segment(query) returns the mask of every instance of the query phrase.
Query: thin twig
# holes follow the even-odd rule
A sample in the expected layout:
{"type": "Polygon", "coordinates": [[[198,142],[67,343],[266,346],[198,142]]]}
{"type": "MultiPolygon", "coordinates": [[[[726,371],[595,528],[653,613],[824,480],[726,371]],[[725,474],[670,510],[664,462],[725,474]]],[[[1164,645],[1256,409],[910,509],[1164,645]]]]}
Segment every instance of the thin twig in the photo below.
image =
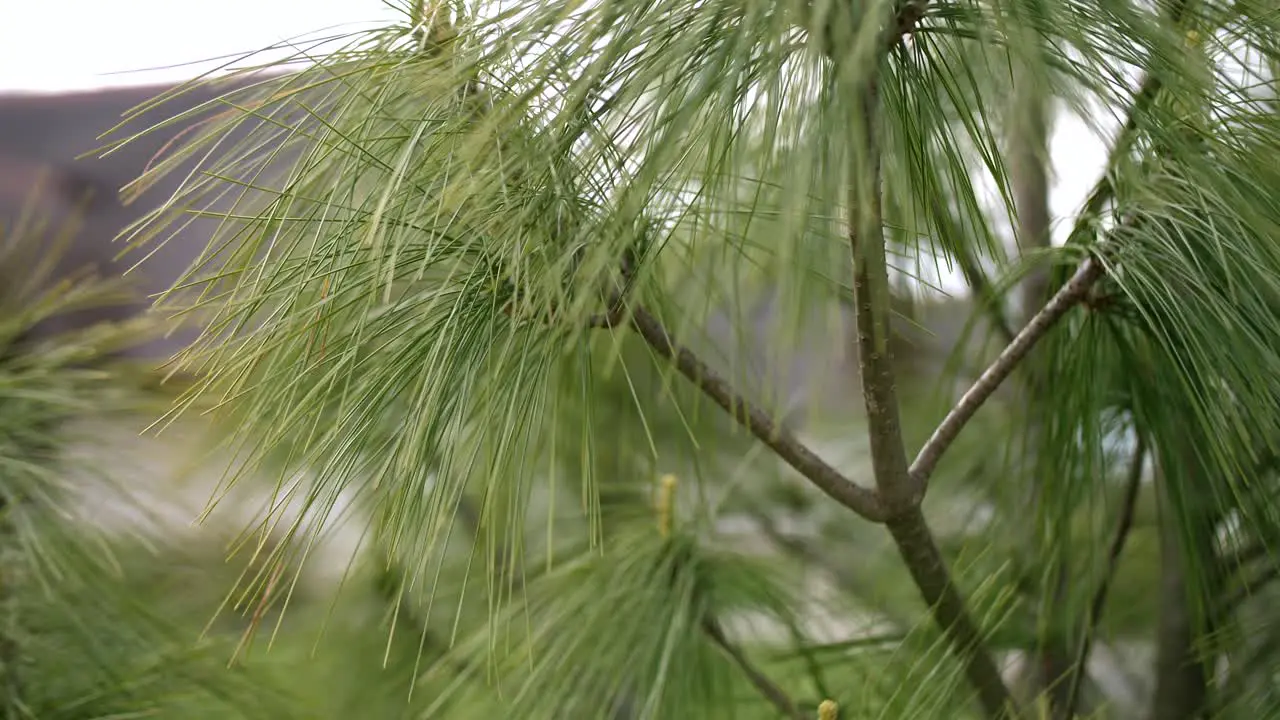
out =
{"type": "Polygon", "coordinates": [[[980,408],[1026,356],[1034,346],[1071,308],[1082,300],[1090,288],[1104,274],[1104,266],[1096,257],[1089,257],[1081,265],[1073,276],[1032,319],[963,396],[920,450],[910,468],[910,473],[918,493],[923,493],[933,472],[945,452],[980,408]]]}
{"type": "Polygon", "coordinates": [[[1142,82],[1125,122],[1118,133],[1116,140],[1103,173],[1091,190],[1068,236],[1067,246],[1081,243],[1085,234],[1089,232],[1096,217],[1115,196],[1114,174],[1135,140],[1139,119],[1153,101],[1162,84],[1153,76],[1147,75],[1142,82]]]}
{"type": "MultiPolygon", "coordinates": [[[[752,508],[751,515],[762,531],[782,553],[802,564],[813,564],[833,577],[838,585],[848,588],[852,587],[847,578],[839,577],[838,572],[841,567],[829,562],[829,558],[819,551],[809,541],[781,532],[772,516],[760,508],[752,508]]],[[[794,622],[787,623],[795,641],[795,651],[804,661],[814,687],[820,697],[828,698],[834,696],[827,684],[820,664],[810,648],[805,644],[800,629],[794,622]]]]}
{"type": "Polygon", "coordinates": [[[1268,557],[1272,551],[1264,542],[1257,542],[1245,546],[1219,560],[1219,564],[1225,568],[1238,570],[1260,559],[1268,557]]]}
{"type": "Polygon", "coordinates": [[[1124,549],[1133,524],[1147,450],[1144,440],[1139,436],[1127,479],[1126,487],[1108,554],[1107,566],[1094,593],[1086,623],[1081,635],[1080,642],[1072,667],[1066,704],[1063,709],[1062,718],[1073,718],[1078,705],[1094,635],[1104,611],[1111,584],[1119,565],[1119,559],[1124,549]]]}
{"type": "Polygon", "coordinates": [[[787,430],[778,425],[766,412],[737,393],[731,385],[691,351],[675,342],[661,323],[644,308],[639,306],[632,309],[631,324],[655,351],[672,362],[677,370],[713,400],[822,492],[865,519],[878,523],[885,522],[886,513],[875,491],[858,485],[823,460],[787,430]]]}
{"type": "Polygon", "coordinates": [[[742,651],[726,637],[719,625],[713,618],[706,618],[702,623],[702,629],[709,639],[730,657],[761,695],[765,697],[783,716],[797,720],[808,720],[796,704],[785,691],[755,667],[742,651]]]}
{"type": "Polygon", "coordinates": [[[955,253],[957,263],[980,308],[988,314],[988,320],[1003,342],[1010,343],[1016,337],[1005,314],[1001,297],[995,293],[994,289],[979,264],[966,247],[960,246],[955,253]]]}
{"type": "Polygon", "coordinates": [[[1259,588],[1280,578],[1280,566],[1272,564],[1264,566],[1262,570],[1256,573],[1252,579],[1241,581],[1239,585],[1218,604],[1217,613],[1218,618],[1225,618],[1238,609],[1240,605],[1254,596],[1254,592],[1259,588]]]}
{"type": "MultiPolygon", "coordinates": [[[[1134,144],[1141,119],[1154,103],[1163,85],[1159,77],[1148,71],[1144,76],[1135,95],[1124,123],[1118,132],[1104,172],[1088,195],[1084,207],[1068,236],[1067,245],[1074,245],[1080,243],[1084,234],[1088,232],[1094,219],[1115,195],[1116,187],[1113,180],[1115,172],[1134,144]]],[[[1176,0],[1169,9],[1169,19],[1177,28],[1185,16],[1189,0],[1176,0]]]]}
{"type": "Polygon", "coordinates": [[[792,560],[802,565],[807,564],[828,575],[835,585],[852,593],[865,591],[852,567],[844,564],[839,564],[828,554],[823,552],[817,541],[782,532],[774,521],[764,510],[755,509],[750,513],[761,531],[778,549],[792,560]]]}

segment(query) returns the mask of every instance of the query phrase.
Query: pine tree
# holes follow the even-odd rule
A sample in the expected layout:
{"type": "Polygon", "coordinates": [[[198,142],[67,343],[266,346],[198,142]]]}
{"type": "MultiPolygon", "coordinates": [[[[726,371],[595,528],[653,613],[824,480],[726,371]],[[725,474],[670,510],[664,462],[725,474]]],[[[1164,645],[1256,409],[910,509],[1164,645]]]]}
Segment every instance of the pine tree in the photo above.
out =
{"type": "Polygon", "coordinates": [[[404,24],[353,35],[335,52],[239,66],[212,116],[171,146],[139,180],[144,184],[197,157],[201,169],[126,236],[145,253],[194,212],[222,220],[205,254],[159,303],[199,319],[206,331],[170,368],[191,378],[164,419],[210,415],[238,463],[269,478],[264,512],[240,541],[252,558],[227,600],[247,616],[213,647],[247,656],[248,681],[265,694],[283,688],[301,717],[798,718],[1261,717],[1280,708],[1272,663],[1280,630],[1264,607],[1273,594],[1278,370],[1280,123],[1274,103],[1280,15],[1267,2],[804,2],[619,0],[406,6],[404,24]],[[1065,111],[1114,127],[1105,171],[1081,207],[1054,229],[1048,204],[1050,119],[1065,111]],[[367,533],[342,588],[353,600],[332,612],[296,582],[329,520],[350,514],[367,533]],[[964,280],[969,302],[942,301],[931,287],[952,274],[964,280]],[[322,625],[334,665],[300,656],[322,625]],[[1135,667],[1147,683],[1128,689],[1116,666],[1135,667]],[[285,650],[246,650],[263,631],[285,650]],[[1150,649],[1135,660],[1114,660],[1131,646],[1150,649]]]}

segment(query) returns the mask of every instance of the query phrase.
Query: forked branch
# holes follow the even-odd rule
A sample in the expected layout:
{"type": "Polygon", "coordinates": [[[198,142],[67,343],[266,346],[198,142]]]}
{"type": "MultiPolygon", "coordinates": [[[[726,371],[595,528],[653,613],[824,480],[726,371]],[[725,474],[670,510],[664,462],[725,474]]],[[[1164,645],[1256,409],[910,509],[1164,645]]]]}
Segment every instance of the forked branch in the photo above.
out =
{"type": "MultiPolygon", "coordinates": [[[[1090,257],[1067,285],[1025,327],[944,420],[914,463],[908,465],[898,414],[894,368],[888,349],[888,308],[884,296],[888,281],[881,213],[879,143],[876,131],[879,107],[875,73],[863,85],[864,115],[857,149],[864,164],[855,175],[867,181],[850,200],[859,215],[850,225],[863,394],[869,426],[876,490],[861,487],[830,466],[751,403],[691,351],[677,344],[658,320],[642,307],[633,308],[630,323],[654,350],[757,437],[827,495],[866,519],[886,524],[923,599],[931,608],[936,621],[965,665],[967,675],[989,717],[1006,718],[1016,714],[1016,705],[953,580],[920,508],[929,475],[962,428],[1053,324],[1080,300],[1104,271],[1100,262],[1090,257]]],[[[886,30],[884,48],[889,51],[913,30],[927,3],[919,0],[898,3],[896,15],[886,30]]],[[[601,325],[615,326],[622,317],[614,305],[601,325]]]]}
{"type": "Polygon", "coordinates": [[[766,411],[744,398],[724,379],[695,354],[675,341],[660,322],[643,307],[635,307],[631,314],[631,323],[636,330],[657,353],[672,362],[677,370],[821,491],[858,515],[873,522],[883,522],[887,516],[879,498],[873,490],[858,485],[828,464],[788,431],[777,424],[766,411]]]}
{"type": "Polygon", "coordinates": [[[850,207],[856,211],[850,222],[849,240],[854,270],[854,289],[862,391],[869,428],[871,455],[878,495],[889,515],[885,523],[923,600],[931,609],[935,622],[963,663],[969,680],[989,718],[1006,718],[1016,715],[1015,703],[955,583],[922,512],[923,486],[913,481],[903,443],[893,361],[889,348],[888,270],[882,218],[880,148],[878,131],[879,99],[876,79],[873,75],[862,89],[863,110],[857,139],[862,162],[853,174],[863,182],[850,197],[850,207]]]}

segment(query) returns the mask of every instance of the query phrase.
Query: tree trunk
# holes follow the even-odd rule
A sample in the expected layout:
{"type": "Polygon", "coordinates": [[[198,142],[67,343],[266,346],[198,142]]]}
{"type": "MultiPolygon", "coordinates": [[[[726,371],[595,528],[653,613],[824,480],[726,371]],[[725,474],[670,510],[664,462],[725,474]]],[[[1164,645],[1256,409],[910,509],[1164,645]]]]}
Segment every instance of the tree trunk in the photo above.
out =
{"type": "Polygon", "coordinates": [[[1159,518],[1161,556],[1160,607],[1157,625],[1155,675],[1155,688],[1148,720],[1188,720],[1208,716],[1211,658],[1206,656],[1198,641],[1211,635],[1213,630],[1208,601],[1217,595],[1215,589],[1221,585],[1219,572],[1214,566],[1214,522],[1217,516],[1210,501],[1192,503],[1185,499],[1179,512],[1175,512],[1170,499],[1170,481],[1161,467],[1158,473],[1160,509],[1159,518]],[[1198,577],[1193,577],[1197,563],[1203,565],[1198,577]]]}
{"type": "MultiPolygon", "coordinates": [[[[1020,72],[1015,75],[1011,129],[1008,148],[1008,164],[1016,215],[1014,226],[1018,249],[1023,254],[1037,251],[1050,246],[1049,172],[1047,99],[1041,88],[1044,81],[1020,72]]],[[[1067,558],[1062,557],[1053,579],[1047,606],[1052,619],[1049,636],[1042,639],[1034,654],[1031,689],[1034,696],[1047,692],[1054,719],[1063,720],[1069,701],[1069,679],[1072,668],[1073,633],[1068,621],[1069,615],[1062,610],[1066,604],[1067,558]]],[[[1016,326],[1021,327],[1043,307],[1049,296],[1049,273],[1046,267],[1037,267],[1026,276],[1020,288],[1016,326]]],[[[1048,411],[1035,395],[1032,383],[1023,386],[1029,410],[1028,427],[1033,438],[1039,437],[1040,413],[1048,411]]],[[[1032,507],[1038,506],[1042,500],[1038,479],[1029,483],[1032,507]]],[[[1037,442],[1028,446],[1030,452],[1036,453],[1037,442]]],[[[1038,465],[1032,457],[1031,467],[1038,465]]]]}

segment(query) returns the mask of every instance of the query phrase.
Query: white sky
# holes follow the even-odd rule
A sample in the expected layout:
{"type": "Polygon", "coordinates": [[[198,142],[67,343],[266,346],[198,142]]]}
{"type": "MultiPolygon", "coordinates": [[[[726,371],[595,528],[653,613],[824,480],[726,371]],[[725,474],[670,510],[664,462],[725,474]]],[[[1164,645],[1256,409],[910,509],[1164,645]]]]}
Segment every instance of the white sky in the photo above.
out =
{"type": "MultiPolygon", "coordinates": [[[[209,60],[248,52],[304,36],[322,36],[358,30],[397,17],[397,12],[381,0],[216,0],[207,4],[167,0],[0,0],[0,92],[16,90],[46,92],[182,80],[218,64],[209,60]]],[[[1052,198],[1053,210],[1057,217],[1070,217],[1098,176],[1105,154],[1104,145],[1077,118],[1062,118],[1052,143],[1056,177],[1052,198]]]]}
{"type": "Polygon", "coordinates": [[[51,91],[188,79],[195,73],[191,67],[153,69],[251,51],[323,30],[350,31],[368,27],[368,23],[394,19],[397,12],[380,0],[215,0],[211,3],[176,0],[0,0],[0,92],[11,90],[51,91]]]}

